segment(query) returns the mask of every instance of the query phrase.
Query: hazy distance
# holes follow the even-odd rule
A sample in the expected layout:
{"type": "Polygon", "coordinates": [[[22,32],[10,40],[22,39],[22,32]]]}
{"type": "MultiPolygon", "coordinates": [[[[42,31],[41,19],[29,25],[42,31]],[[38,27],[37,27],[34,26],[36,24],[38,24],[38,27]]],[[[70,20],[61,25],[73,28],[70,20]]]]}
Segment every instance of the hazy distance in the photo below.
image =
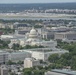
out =
{"type": "Polygon", "coordinates": [[[3,3],[62,3],[65,2],[63,3],[70,2],[76,2],[76,0],[1,0],[0,3],[0,4],[3,3]]]}

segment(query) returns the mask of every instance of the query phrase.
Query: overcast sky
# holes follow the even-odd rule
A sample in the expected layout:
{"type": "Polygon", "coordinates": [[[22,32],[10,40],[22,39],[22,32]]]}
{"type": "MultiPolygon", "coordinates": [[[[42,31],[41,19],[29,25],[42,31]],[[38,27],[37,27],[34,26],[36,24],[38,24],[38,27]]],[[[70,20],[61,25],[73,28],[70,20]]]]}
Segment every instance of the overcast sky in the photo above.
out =
{"type": "Polygon", "coordinates": [[[0,0],[0,3],[53,3],[56,2],[54,3],[61,2],[76,2],[76,0],[0,0]]]}

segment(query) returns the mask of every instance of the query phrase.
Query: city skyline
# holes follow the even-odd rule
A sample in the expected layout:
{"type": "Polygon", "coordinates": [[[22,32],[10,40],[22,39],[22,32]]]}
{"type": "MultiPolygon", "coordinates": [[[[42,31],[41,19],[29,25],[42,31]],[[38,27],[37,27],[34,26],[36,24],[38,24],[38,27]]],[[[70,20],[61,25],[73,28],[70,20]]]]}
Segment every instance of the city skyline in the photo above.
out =
{"type": "Polygon", "coordinates": [[[68,2],[76,2],[76,0],[52,0],[54,1],[48,0],[2,0],[0,3],[61,3],[65,2],[63,3],[68,2]]]}

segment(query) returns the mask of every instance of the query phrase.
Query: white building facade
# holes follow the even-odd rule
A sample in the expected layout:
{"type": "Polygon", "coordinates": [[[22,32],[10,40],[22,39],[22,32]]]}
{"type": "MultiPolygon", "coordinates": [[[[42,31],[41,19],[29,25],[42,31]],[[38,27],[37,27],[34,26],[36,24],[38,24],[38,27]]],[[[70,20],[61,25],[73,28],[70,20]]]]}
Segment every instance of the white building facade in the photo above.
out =
{"type": "Polygon", "coordinates": [[[57,54],[62,55],[60,54],[68,53],[68,51],[63,49],[53,48],[33,48],[35,49],[31,49],[19,50],[22,52],[28,52],[32,55],[30,56],[38,60],[40,60],[47,61],[49,56],[53,54],[57,54]]]}
{"type": "Polygon", "coordinates": [[[24,63],[24,68],[30,68],[34,66],[39,66],[40,65],[39,61],[33,58],[25,58],[24,63]]]}

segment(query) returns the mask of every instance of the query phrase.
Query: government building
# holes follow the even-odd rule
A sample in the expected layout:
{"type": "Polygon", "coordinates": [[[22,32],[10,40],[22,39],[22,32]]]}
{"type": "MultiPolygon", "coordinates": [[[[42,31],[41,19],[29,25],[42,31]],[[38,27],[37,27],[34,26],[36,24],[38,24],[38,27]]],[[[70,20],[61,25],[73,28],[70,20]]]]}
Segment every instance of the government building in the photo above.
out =
{"type": "MultiPolygon", "coordinates": [[[[35,29],[36,28],[32,28],[30,31],[30,33],[27,33],[25,38],[24,41],[23,45],[25,46],[28,45],[34,46],[35,45],[40,46],[40,45],[44,47],[42,48],[36,48],[30,49],[18,50],[22,52],[27,52],[31,54],[31,57],[36,58],[34,59],[40,60],[47,61],[49,56],[52,54],[56,54],[56,53],[60,55],[66,53],[68,53],[68,51],[63,49],[60,49],[56,48],[57,44],[57,42],[53,40],[48,41],[42,40],[38,33],[35,29]]],[[[20,42],[19,43],[20,45],[20,42]]],[[[21,42],[21,44],[22,44],[22,43],[21,42]]]]}
{"type": "Polygon", "coordinates": [[[34,27],[33,26],[29,33],[26,33],[25,38],[12,38],[11,40],[11,44],[10,42],[9,47],[13,47],[12,46],[15,42],[15,44],[19,44],[24,47],[24,46],[28,45],[35,46],[35,45],[39,46],[50,47],[55,48],[57,46],[57,42],[52,40],[48,41],[43,40],[37,31],[37,29],[36,31],[34,27]]]}

